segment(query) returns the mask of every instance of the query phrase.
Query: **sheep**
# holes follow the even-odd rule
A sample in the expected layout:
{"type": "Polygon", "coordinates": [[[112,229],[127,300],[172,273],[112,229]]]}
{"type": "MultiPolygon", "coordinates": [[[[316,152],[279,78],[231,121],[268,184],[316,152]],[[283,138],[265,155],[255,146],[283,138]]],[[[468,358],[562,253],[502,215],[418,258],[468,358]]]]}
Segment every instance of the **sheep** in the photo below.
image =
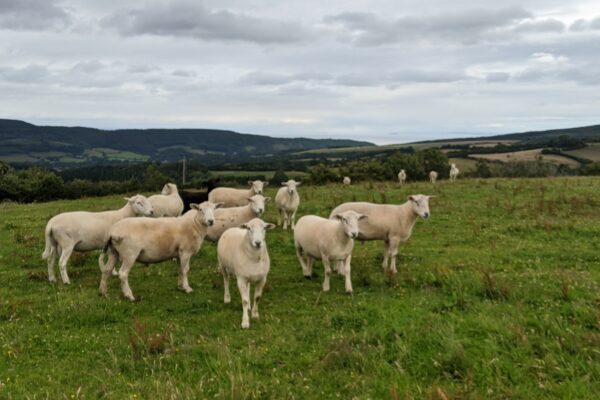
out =
{"type": "Polygon", "coordinates": [[[371,240],[383,240],[385,245],[384,253],[383,266],[384,271],[388,272],[388,261],[391,257],[391,264],[389,269],[394,275],[397,271],[396,266],[396,257],[400,242],[405,242],[410,238],[412,230],[419,215],[425,220],[430,216],[429,205],[429,199],[435,197],[420,194],[414,195],[408,197],[408,201],[400,205],[377,204],[365,202],[353,202],[341,204],[332,211],[330,218],[345,211],[350,210],[367,215],[368,219],[360,224],[360,229],[358,239],[362,241],[371,240]]]}
{"type": "Polygon", "coordinates": [[[435,171],[431,171],[429,174],[430,182],[433,184],[435,184],[438,176],[438,173],[435,171]]]}
{"type": "Polygon", "coordinates": [[[351,183],[351,178],[347,176],[344,176],[343,180],[343,184],[346,185],[350,185],[351,183]]]}
{"type": "Polygon", "coordinates": [[[279,213],[278,216],[278,221],[277,225],[281,226],[283,219],[283,230],[287,229],[288,222],[291,226],[292,231],[295,226],[295,217],[300,202],[300,198],[297,190],[297,186],[301,185],[301,182],[297,182],[294,180],[289,180],[286,182],[282,182],[283,187],[280,188],[277,193],[275,199],[279,213]]]}
{"type": "Polygon", "coordinates": [[[398,174],[398,178],[400,186],[402,186],[405,182],[407,177],[406,173],[404,169],[402,169],[398,174]]]}
{"type": "Polygon", "coordinates": [[[185,213],[191,209],[190,204],[194,203],[199,204],[205,201],[208,201],[208,196],[211,191],[219,185],[220,178],[209,180],[202,185],[206,187],[206,191],[189,191],[183,190],[179,191],[179,195],[183,201],[184,207],[182,212],[185,213]]]}
{"type": "Polygon", "coordinates": [[[336,271],[345,276],[345,291],[350,294],[353,292],[350,275],[351,257],[355,238],[359,237],[359,220],[367,219],[367,216],[351,210],[331,214],[333,219],[328,219],[313,215],[304,216],[299,219],[294,230],[294,242],[297,256],[303,271],[304,276],[309,279],[312,275],[312,267],[315,259],[321,259],[323,263],[325,276],[322,286],[323,291],[330,291],[331,262],[337,263],[336,271]]]}
{"type": "Polygon", "coordinates": [[[449,176],[450,182],[455,182],[460,171],[459,170],[453,162],[450,169],[449,176]]]}
{"type": "Polygon", "coordinates": [[[48,270],[48,278],[51,283],[56,281],[54,268],[55,258],[59,256],[59,265],[62,282],[69,285],[70,281],[67,272],[67,263],[73,251],[85,252],[100,249],[104,246],[108,238],[108,231],[112,224],[125,218],[141,215],[149,216],[153,215],[153,209],[146,196],[138,195],[124,199],[128,202],[121,209],[101,212],[87,212],[83,211],[62,213],[55,216],[48,221],[45,230],[45,249],[42,255],[43,259],[47,260],[48,270]]]}
{"type": "Polygon", "coordinates": [[[168,183],[164,185],[161,194],[150,196],[148,199],[152,205],[155,217],[176,217],[182,214],[184,204],[178,193],[177,186],[173,183],[168,183]]]}
{"type": "Polygon", "coordinates": [[[250,189],[238,189],[222,187],[223,188],[216,188],[209,193],[209,201],[216,203],[220,202],[224,203],[224,207],[236,207],[248,204],[248,199],[254,195],[263,193],[264,187],[268,186],[268,182],[264,182],[259,180],[249,181],[250,189]]]}
{"type": "Polygon", "coordinates": [[[199,251],[209,226],[214,224],[214,209],[220,206],[209,202],[204,202],[199,205],[192,203],[193,218],[176,217],[152,218],[126,218],[113,225],[109,231],[107,243],[98,261],[102,274],[99,290],[101,295],[106,296],[108,279],[115,267],[117,260],[122,262],[118,275],[121,281],[121,288],[125,297],[131,301],[135,300],[128,281],[128,276],[135,262],[150,263],[156,263],[175,258],[179,260],[180,268],[178,283],[179,288],[188,293],[193,291],[188,282],[188,275],[190,258],[199,251]],[[105,264],[104,260],[106,254],[109,258],[105,264]]]}
{"type": "Polygon", "coordinates": [[[246,330],[250,325],[247,311],[251,308],[253,320],[259,318],[258,306],[270,267],[270,260],[265,239],[266,231],[275,228],[274,224],[266,223],[257,217],[239,227],[228,228],[218,241],[217,250],[219,269],[223,277],[224,285],[224,303],[228,305],[231,301],[229,287],[229,276],[235,276],[242,301],[243,313],[241,327],[246,330]],[[256,282],[254,294],[254,305],[250,304],[250,282],[256,282]]]}
{"type": "MultiPolygon", "coordinates": [[[[215,224],[207,228],[206,240],[217,242],[223,233],[228,229],[232,227],[237,227],[253,219],[261,216],[265,210],[265,203],[270,200],[270,197],[264,197],[261,195],[255,195],[248,199],[248,204],[240,207],[222,208],[215,210],[214,216],[215,220],[215,224]]],[[[183,217],[189,217],[193,212],[189,211],[183,217]]],[[[220,207],[224,203],[217,203],[220,207]]]]}

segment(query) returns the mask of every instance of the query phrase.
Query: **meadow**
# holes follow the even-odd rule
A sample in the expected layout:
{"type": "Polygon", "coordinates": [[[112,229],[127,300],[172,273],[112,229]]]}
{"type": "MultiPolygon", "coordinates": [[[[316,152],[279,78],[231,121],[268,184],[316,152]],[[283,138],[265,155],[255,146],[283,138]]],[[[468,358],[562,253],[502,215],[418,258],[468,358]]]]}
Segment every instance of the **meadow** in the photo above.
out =
{"type": "MultiPolygon", "coordinates": [[[[401,246],[397,276],[385,276],[381,269],[382,242],[356,243],[352,266],[353,296],[345,295],[342,276],[333,275],[329,294],[321,292],[322,265],[317,263],[313,280],[304,279],[293,249],[292,231],[274,230],[267,235],[272,266],[261,304],[261,320],[252,322],[249,330],[241,330],[241,299],[233,283],[231,305],[223,304],[222,280],[217,270],[215,245],[207,242],[193,259],[189,281],[195,292],[187,294],[177,290],[176,268],[173,262],[147,266],[136,263],[129,280],[138,301],[131,303],[122,297],[117,278],[111,279],[108,298],[98,297],[98,252],[72,256],[69,268],[72,285],[50,284],[42,257],[44,224],[55,213],[72,210],[102,210],[122,206],[122,196],[23,205],[0,204],[0,399],[190,399],[194,398],[241,399],[542,399],[555,398],[594,399],[600,397],[600,178],[563,177],[542,179],[460,179],[455,185],[440,180],[435,188],[426,182],[411,183],[401,188],[392,183],[300,187],[301,203],[299,214],[328,215],[332,207],[344,201],[361,200],[389,203],[401,203],[411,194],[433,194],[430,219],[418,221],[409,242],[401,246]]],[[[271,204],[263,219],[275,222],[275,211],[271,204]]],[[[275,188],[269,187],[266,193],[274,197],[275,188]]]]}

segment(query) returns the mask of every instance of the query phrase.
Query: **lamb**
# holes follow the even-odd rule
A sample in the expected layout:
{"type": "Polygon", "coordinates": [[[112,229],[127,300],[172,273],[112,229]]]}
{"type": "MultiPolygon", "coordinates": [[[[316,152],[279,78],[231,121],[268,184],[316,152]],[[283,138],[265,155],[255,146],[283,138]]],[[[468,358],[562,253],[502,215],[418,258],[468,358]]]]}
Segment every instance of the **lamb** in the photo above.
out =
{"type": "Polygon", "coordinates": [[[200,205],[192,204],[193,218],[174,217],[154,218],[126,218],[113,225],[109,230],[107,243],[98,261],[102,274],[99,290],[102,295],[107,296],[107,282],[119,258],[122,263],[118,274],[121,281],[121,286],[124,296],[131,301],[135,300],[128,281],[128,276],[135,262],[150,263],[156,263],[175,258],[179,259],[180,269],[178,281],[178,287],[187,293],[193,292],[188,282],[188,275],[190,258],[199,251],[209,226],[214,224],[214,210],[219,206],[209,202],[204,202],[200,205]],[[105,255],[108,255],[108,261],[104,263],[105,255]]]}
{"type": "Polygon", "coordinates": [[[282,182],[283,187],[280,188],[277,193],[275,199],[279,213],[278,216],[278,226],[281,226],[283,219],[283,230],[287,229],[288,222],[291,226],[292,231],[295,226],[295,217],[300,202],[300,198],[297,190],[297,186],[301,185],[301,182],[297,182],[294,180],[289,180],[286,182],[282,182]]]}
{"type": "Polygon", "coordinates": [[[402,186],[405,182],[407,177],[406,173],[404,169],[402,169],[398,174],[398,178],[400,186],[402,186]]]}
{"type": "Polygon", "coordinates": [[[185,213],[191,209],[190,204],[194,203],[199,204],[205,201],[208,201],[208,196],[211,191],[219,185],[220,177],[215,179],[209,180],[203,183],[203,185],[207,189],[204,191],[187,191],[185,190],[179,191],[179,195],[183,201],[184,207],[182,212],[185,213]]]}
{"type": "MultiPolygon", "coordinates": [[[[248,204],[244,206],[240,207],[223,208],[216,210],[214,215],[215,223],[213,226],[208,227],[207,231],[206,240],[217,242],[223,233],[228,229],[233,227],[237,227],[253,219],[261,216],[265,210],[265,203],[271,199],[268,197],[264,197],[261,195],[255,195],[248,199],[248,204]]],[[[191,214],[191,210],[183,216],[187,217],[191,214]]],[[[221,207],[223,203],[216,203],[221,207]]]]}
{"type": "Polygon", "coordinates": [[[343,180],[343,184],[346,185],[350,185],[351,183],[351,178],[347,176],[344,176],[343,180]]]}
{"type": "Polygon", "coordinates": [[[459,170],[453,162],[451,165],[450,173],[449,171],[449,176],[450,182],[455,182],[459,174],[459,170]]]}
{"type": "Polygon", "coordinates": [[[227,229],[218,241],[217,249],[219,269],[223,277],[224,285],[224,304],[230,303],[229,278],[235,275],[242,302],[243,313],[241,326],[244,330],[250,327],[248,311],[251,307],[252,318],[259,319],[258,306],[270,267],[270,260],[265,239],[266,231],[275,228],[274,224],[266,223],[259,218],[255,218],[240,227],[235,227],[227,229]],[[256,283],[254,294],[254,305],[250,304],[250,282],[256,283]]]}
{"type": "Polygon", "coordinates": [[[62,282],[69,285],[70,281],[67,272],[67,263],[73,251],[85,252],[100,249],[104,246],[108,238],[108,231],[112,224],[124,218],[142,215],[153,216],[153,208],[146,197],[139,194],[130,198],[124,198],[128,202],[121,209],[101,212],[69,212],[58,214],[49,220],[45,229],[45,249],[42,255],[43,259],[47,260],[48,270],[48,278],[51,283],[56,281],[54,266],[57,255],[59,259],[59,265],[62,282]]]}
{"type": "Polygon", "coordinates": [[[377,204],[365,202],[355,202],[345,203],[335,208],[329,217],[332,218],[337,214],[350,210],[367,215],[368,219],[360,224],[360,228],[358,239],[363,241],[368,240],[383,240],[385,244],[383,266],[384,271],[388,272],[388,260],[391,258],[391,264],[389,269],[394,275],[397,271],[396,266],[396,257],[400,242],[405,242],[410,238],[412,230],[419,215],[425,220],[430,216],[429,207],[429,199],[435,196],[430,196],[420,194],[408,196],[408,201],[400,205],[377,204]]]}
{"type": "Polygon", "coordinates": [[[431,171],[429,174],[430,182],[433,184],[435,184],[438,176],[438,173],[435,171],[431,171]]]}
{"type": "Polygon", "coordinates": [[[327,219],[314,215],[303,216],[298,220],[294,233],[294,239],[296,254],[300,263],[305,277],[309,279],[312,275],[312,267],[315,259],[322,259],[325,275],[322,287],[324,291],[330,291],[331,262],[337,263],[336,271],[345,276],[345,289],[348,294],[353,292],[350,275],[351,257],[355,238],[359,237],[359,220],[365,220],[367,216],[351,210],[332,213],[332,219],[327,219]]]}
{"type": "Polygon", "coordinates": [[[172,183],[168,183],[164,185],[161,194],[150,196],[148,199],[152,205],[155,217],[176,217],[182,214],[184,203],[180,197],[176,185],[172,183]]]}
{"type": "Polygon", "coordinates": [[[224,203],[224,207],[236,207],[248,204],[248,199],[254,195],[263,193],[264,187],[268,186],[268,182],[264,182],[259,180],[249,181],[250,189],[238,189],[222,187],[223,188],[216,188],[209,193],[209,201],[216,203],[220,202],[224,203]]]}

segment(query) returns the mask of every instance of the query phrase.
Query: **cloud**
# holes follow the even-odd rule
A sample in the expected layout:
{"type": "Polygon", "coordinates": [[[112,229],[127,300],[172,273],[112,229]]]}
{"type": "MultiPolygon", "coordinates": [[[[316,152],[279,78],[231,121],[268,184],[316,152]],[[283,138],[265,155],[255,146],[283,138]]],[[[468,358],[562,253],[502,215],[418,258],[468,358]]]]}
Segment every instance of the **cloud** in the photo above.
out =
{"type": "Polygon", "coordinates": [[[116,12],[103,19],[103,26],[115,29],[123,36],[151,35],[162,36],[185,37],[207,40],[251,42],[264,44],[287,43],[292,43],[304,40],[309,36],[309,32],[298,23],[282,21],[223,10],[211,10],[196,2],[186,1],[173,2],[116,12]]]}
{"type": "Polygon", "coordinates": [[[591,30],[600,30],[600,17],[596,17],[592,19],[578,19],[571,23],[568,30],[575,32],[579,32],[591,30]]]}
{"type": "Polygon", "coordinates": [[[68,12],[63,8],[57,4],[56,0],[46,0],[42,1],[32,0],[0,0],[0,28],[14,30],[32,30],[36,31],[43,30],[59,30],[68,26],[71,22],[71,18],[68,12]]]}
{"type": "Polygon", "coordinates": [[[516,32],[534,32],[538,33],[553,32],[563,32],[565,29],[565,25],[562,21],[555,19],[546,19],[542,20],[537,20],[525,21],[516,26],[514,30],[516,32]]]}

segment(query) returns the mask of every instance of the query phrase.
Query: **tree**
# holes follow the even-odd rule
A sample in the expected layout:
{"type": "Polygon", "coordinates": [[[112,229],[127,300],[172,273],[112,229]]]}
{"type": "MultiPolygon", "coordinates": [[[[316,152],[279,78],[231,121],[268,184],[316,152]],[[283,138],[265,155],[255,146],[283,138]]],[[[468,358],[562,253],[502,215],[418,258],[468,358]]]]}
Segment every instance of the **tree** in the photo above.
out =
{"type": "Polygon", "coordinates": [[[276,186],[280,186],[281,182],[285,182],[289,180],[288,176],[287,175],[282,169],[278,169],[273,176],[270,181],[271,184],[276,186]]]}
{"type": "Polygon", "coordinates": [[[163,174],[155,164],[149,164],[144,173],[143,180],[143,185],[144,189],[156,191],[157,190],[161,190],[165,183],[169,181],[168,175],[163,174]]]}

